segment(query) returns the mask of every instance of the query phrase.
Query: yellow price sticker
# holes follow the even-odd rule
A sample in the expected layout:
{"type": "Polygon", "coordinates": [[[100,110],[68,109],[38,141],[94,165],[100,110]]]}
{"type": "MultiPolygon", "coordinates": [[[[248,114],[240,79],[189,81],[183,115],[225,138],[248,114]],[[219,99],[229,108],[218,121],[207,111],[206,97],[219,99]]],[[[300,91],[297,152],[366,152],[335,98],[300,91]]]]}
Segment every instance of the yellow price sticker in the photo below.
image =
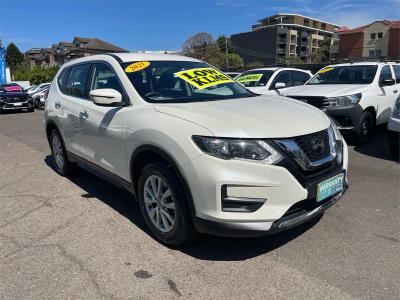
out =
{"type": "Polygon", "coordinates": [[[220,84],[225,83],[234,82],[233,80],[218,70],[213,68],[196,68],[182,71],[175,73],[175,75],[189,83],[199,89],[201,89],[220,84]]]}
{"type": "Polygon", "coordinates": [[[334,70],[334,68],[330,67],[326,67],[328,68],[325,68],[319,71],[318,73],[321,74],[334,70]]]}
{"type": "Polygon", "coordinates": [[[244,75],[239,77],[237,80],[239,82],[249,82],[256,81],[258,82],[261,78],[264,75],[262,74],[247,74],[249,75],[244,75]]]}
{"type": "Polygon", "coordinates": [[[150,62],[146,61],[142,61],[134,63],[133,63],[129,65],[125,68],[125,72],[128,73],[136,72],[143,69],[148,67],[150,64],[150,62]]]}

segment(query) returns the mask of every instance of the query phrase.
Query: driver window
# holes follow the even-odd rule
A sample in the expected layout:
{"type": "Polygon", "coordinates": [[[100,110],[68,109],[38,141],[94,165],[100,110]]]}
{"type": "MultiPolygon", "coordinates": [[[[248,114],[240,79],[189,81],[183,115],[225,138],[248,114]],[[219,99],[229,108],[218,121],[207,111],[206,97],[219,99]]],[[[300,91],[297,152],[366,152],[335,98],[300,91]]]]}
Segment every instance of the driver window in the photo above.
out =
{"type": "Polygon", "coordinates": [[[275,78],[271,84],[271,85],[269,89],[271,90],[275,89],[275,84],[279,82],[282,83],[283,83],[287,86],[285,87],[290,87],[291,85],[291,83],[289,71],[281,71],[275,78]]]}
{"type": "Polygon", "coordinates": [[[379,79],[379,83],[380,83],[386,80],[390,80],[393,79],[391,71],[389,66],[387,65],[385,66],[383,66],[383,69],[382,67],[379,79]]]}
{"type": "Polygon", "coordinates": [[[100,89],[112,89],[116,90],[122,94],[123,95],[124,95],[124,91],[116,75],[113,71],[108,65],[101,63],[96,63],[94,68],[92,80],[91,89],[89,90],[100,89]]]}

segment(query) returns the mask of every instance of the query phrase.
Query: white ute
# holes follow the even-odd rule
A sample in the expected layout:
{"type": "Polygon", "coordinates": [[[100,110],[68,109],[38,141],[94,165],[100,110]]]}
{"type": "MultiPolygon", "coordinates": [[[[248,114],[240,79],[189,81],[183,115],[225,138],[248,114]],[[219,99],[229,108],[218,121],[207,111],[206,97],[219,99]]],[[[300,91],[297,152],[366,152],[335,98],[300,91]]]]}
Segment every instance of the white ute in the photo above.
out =
{"type": "Polygon", "coordinates": [[[291,89],[283,94],[289,97],[305,102],[323,110],[336,121],[340,129],[345,133],[353,134],[357,139],[358,143],[367,143],[371,129],[376,125],[388,122],[392,107],[400,91],[400,66],[398,63],[384,62],[359,62],[357,63],[347,63],[328,66],[319,71],[307,84],[291,89]]]}
{"type": "Polygon", "coordinates": [[[259,236],[287,229],[302,223],[320,214],[340,199],[347,188],[347,171],[348,159],[347,146],[334,123],[321,111],[311,106],[279,96],[256,96],[218,70],[199,60],[174,55],[124,54],[97,55],[74,60],[62,66],[51,85],[45,107],[45,128],[54,159],[55,170],[63,176],[71,174],[76,164],[80,164],[122,186],[134,194],[139,202],[144,219],[154,236],[164,243],[177,245],[188,241],[196,231],[225,236],[259,236]]]}

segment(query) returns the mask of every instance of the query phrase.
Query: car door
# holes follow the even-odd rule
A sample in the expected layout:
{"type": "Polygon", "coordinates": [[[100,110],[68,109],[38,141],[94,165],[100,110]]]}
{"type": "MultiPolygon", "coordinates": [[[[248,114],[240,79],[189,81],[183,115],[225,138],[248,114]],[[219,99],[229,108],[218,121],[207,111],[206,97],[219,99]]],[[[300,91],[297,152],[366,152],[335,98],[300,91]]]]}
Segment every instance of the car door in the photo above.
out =
{"type": "Polygon", "coordinates": [[[291,87],[291,81],[290,74],[289,70],[281,70],[275,75],[274,80],[273,78],[269,87],[269,92],[270,90],[271,94],[276,94],[280,95],[283,91],[291,87]],[[283,83],[285,84],[285,88],[276,89],[275,86],[278,83],[283,83]]]}
{"type": "MultiPolygon", "coordinates": [[[[125,130],[124,119],[126,110],[126,106],[100,106],[89,100],[82,103],[80,114],[83,126],[82,134],[84,158],[108,171],[121,176],[122,172],[128,165],[125,149],[125,140],[124,136],[125,130]]],[[[88,91],[96,89],[114,89],[121,93],[126,101],[127,99],[126,94],[119,80],[112,67],[105,62],[93,63],[91,79],[88,91]]]]}
{"type": "Polygon", "coordinates": [[[81,108],[81,103],[87,101],[87,87],[91,64],[78,64],[64,70],[58,79],[58,86],[60,90],[59,97],[54,103],[54,110],[57,115],[57,119],[60,125],[67,150],[79,156],[82,156],[82,148],[81,133],[83,126],[82,120],[79,115],[81,108]]]}
{"type": "Polygon", "coordinates": [[[384,123],[388,121],[391,111],[398,93],[398,84],[389,85],[385,85],[382,83],[386,80],[394,80],[394,78],[391,67],[390,65],[384,65],[381,69],[378,82],[379,86],[378,97],[379,100],[377,108],[377,124],[384,123]]]}

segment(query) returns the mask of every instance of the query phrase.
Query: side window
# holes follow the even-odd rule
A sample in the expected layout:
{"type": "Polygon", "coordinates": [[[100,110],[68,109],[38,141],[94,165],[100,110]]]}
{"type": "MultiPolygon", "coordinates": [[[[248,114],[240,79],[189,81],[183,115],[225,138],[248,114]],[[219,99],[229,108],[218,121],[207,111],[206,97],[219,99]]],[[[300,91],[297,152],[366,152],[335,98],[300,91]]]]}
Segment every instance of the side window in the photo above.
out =
{"type": "Polygon", "coordinates": [[[107,65],[108,64],[100,63],[96,63],[95,66],[93,74],[91,86],[90,90],[99,89],[114,89],[121,93],[123,96],[124,92],[124,91],[116,75],[112,69],[112,68],[107,65]]]}
{"type": "Polygon", "coordinates": [[[57,80],[59,89],[60,89],[62,93],[66,93],[66,87],[69,71],[69,69],[64,69],[60,75],[57,80]]]}
{"type": "Polygon", "coordinates": [[[310,75],[308,73],[297,71],[290,71],[291,74],[292,86],[295,86],[302,85],[310,79],[310,75]]]}
{"type": "Polygon", "coordinates": [[[395,75],[397,85],[398,84],[400,83],[400,65],[392,65],[395,75]]]}
{"type": "Polygon", "coordinates": [[[278,73],[278,74],[275,78],[271,84],[270,88],[268,89],[275,89],[275,84],[279,82],[279,83],[283,83],[288,87],[292,86],[291,83],[291,81],[289,71],[282,71],[278,73]]]}
{"type": "Polygon", "coordinates": [[[81,64],[83,65],[78,65],[71,67],[66,86],[66,92],[68,95],[83,98],[88,98],[87,88],[88,78],[90,73],[91,65],[92,64],[81,64]]]}
{"type": "Polygon", "coordinates": [[[382,67],[379,79],[379,83],[384,82],[382,81],[393,79],[391,71],[390,66],[386,65],[382,67]]]}

